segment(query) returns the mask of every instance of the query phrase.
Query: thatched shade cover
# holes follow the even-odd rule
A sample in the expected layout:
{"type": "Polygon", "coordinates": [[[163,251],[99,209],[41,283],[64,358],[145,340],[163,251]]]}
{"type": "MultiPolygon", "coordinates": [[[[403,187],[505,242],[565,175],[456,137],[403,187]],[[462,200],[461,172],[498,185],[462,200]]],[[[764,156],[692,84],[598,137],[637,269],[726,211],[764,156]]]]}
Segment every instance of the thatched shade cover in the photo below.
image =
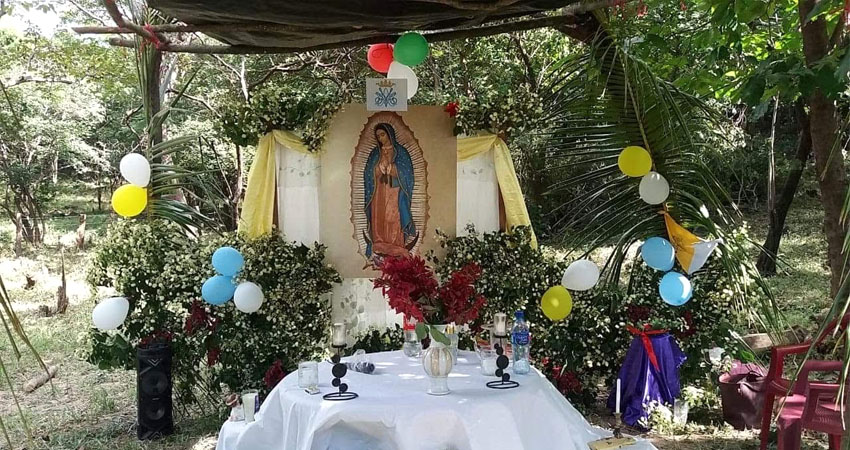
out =
{"type": "Polygon", "coordinates": [[[222,25],[204,33],[232,46],[279,47],[294,49],[309,49],[387,41],[393,36],[406,31],[415,30],[419,31],[461,29],[485,25],[489,22],[543,13],[577,2],[573,0],[489,0],[472,1],[460,0],[317,0],[311,1],[267,0],[148,0],[150,6],[189,25],[222,25]],[[236,25],[229,30],[226,24],[236,25]]]}

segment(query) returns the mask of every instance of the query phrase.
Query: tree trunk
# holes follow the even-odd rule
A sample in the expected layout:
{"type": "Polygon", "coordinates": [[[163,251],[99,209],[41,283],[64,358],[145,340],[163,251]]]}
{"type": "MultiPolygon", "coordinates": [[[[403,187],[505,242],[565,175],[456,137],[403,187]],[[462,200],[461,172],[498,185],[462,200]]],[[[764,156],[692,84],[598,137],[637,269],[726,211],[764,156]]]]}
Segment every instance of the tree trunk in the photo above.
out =
{"type": "Polygon", "coordinates": [[[776,262],[775,258],[778,253],[787,215],[792,203],[807,162],[811,153],[812,147],[809,118],[802,103],[798,101],[794,107],[798,123],[799,135],[796,151],[791,168],[775,203],[775,207],[768,211],[769,227],[767,236],[763,245],[763,250],[758,259],[756,267],[762,275],[774,275],[776,271],[776,262]]]}
{"type": "MultiPolygon", "coordinates": [[[[810,112],[810,128],[813,151],[824,212],[824,231],[827,237],[828,251],[828,261],[831,272],[831,295],[834,296],[844,276],[842,249],[846,229],[841,222],[841,211],[847,186],[842,152],[837,151],[830,162],[830,157],[837,135],[836,109],[833,101],[827,97],[820,88],[816,88],[808,98],[810,112]]],[[[813,9],[816,4],[826,0],[800,0],[798,4],[799,16],[803,24],[802,29],[803,48],[807,66],[811,69],[829,52],[829,37],[824,19],[820,18],[806,22],[806,18],[813,9]]]]}
{"type": "MultiPolygon", "coordinates": [[[[152,59],[147,76],[146,94],[150,105],[150,117],[148,117],[148,123],[161,109],[161,103],[162,99],[160,90],[162,61],[162,52],[154,49],[152,59]]],[[[162,127],[157,127],[152,134],[149,145],[152,146],[162,142],[163,138],[163,132],[162,127]]]]}

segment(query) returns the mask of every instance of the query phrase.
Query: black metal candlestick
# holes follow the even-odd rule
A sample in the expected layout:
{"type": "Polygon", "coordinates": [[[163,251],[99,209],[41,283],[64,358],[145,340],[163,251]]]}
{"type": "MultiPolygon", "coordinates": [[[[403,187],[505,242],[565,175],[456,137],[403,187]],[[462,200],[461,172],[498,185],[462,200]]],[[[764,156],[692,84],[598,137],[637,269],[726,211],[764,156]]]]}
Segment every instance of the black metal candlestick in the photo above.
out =
{"type": "Polygon", "coordinates": [[[506,373],[505,370],[509,365],[508,357],[504,353],[504,349],[502,344],[503,340],[508,335],[503,335],[493,334],[499,340],[495,345],[496,352],[498,356],[496,360],[497,370],[496,368],[495,375],[500,378],[500,380],[492,381],[486,383],[486,387],[494,389],[509,389],[519,387],[519,383],[510,379],[510,374],[506,373]]]}
{"type": "Polygon", "coordinates": [[[341,380],[347,372],[347,365],[341,362],[341,354],[346,345],[332,345],[335,351],[335,353],[331,359],[334,364],[332,367],[332,373],[334,377],[332,381],[332,385],[338,388],[338,392],[334,392],[323,395],[323,400],[334,401],[345,401],[354,399],[358,397],[357,393],[348,391],[348,385],[341,380]]]}

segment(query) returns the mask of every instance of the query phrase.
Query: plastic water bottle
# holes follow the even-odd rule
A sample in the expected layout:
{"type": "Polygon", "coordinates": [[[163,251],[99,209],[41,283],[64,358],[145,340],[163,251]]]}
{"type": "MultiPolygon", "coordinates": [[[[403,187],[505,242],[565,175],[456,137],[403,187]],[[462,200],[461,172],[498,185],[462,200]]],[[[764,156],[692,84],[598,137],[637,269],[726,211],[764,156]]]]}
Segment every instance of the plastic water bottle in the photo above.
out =
{"type": "Polygon", "coordinates": [[[516,374],[526,374],[530,372],[529,354],[530,350],[530,334],[528,325],[525,320],[523,311],[517,311],[515,314],[515,321],[511,331],[511,338],[513,362],[513,372],[516,374]]]}

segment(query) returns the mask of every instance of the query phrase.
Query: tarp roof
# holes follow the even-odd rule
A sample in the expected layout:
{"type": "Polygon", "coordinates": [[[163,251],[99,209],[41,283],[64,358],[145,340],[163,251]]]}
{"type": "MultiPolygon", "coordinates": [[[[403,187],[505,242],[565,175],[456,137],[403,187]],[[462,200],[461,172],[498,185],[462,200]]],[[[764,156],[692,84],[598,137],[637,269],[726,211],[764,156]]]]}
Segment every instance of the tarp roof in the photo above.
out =
{"type": "Polygon", "coordinates": [[[205,33],[227,44],[263,47],[285,47],[303,49],[337,43],[343,44],[414,30],[421,31],[453,29],[471,27],[499,20],[542,13],[574,3],[576,0],[324,0],[303,1],[281,0],[147,0],[150,6],[185,23],[195,25],[238,23],[244,26],[235,26],[233,31],[225,30],[205,33]],[[245,30],[244,24],[273,25],[265,29],[245,30]]]}

